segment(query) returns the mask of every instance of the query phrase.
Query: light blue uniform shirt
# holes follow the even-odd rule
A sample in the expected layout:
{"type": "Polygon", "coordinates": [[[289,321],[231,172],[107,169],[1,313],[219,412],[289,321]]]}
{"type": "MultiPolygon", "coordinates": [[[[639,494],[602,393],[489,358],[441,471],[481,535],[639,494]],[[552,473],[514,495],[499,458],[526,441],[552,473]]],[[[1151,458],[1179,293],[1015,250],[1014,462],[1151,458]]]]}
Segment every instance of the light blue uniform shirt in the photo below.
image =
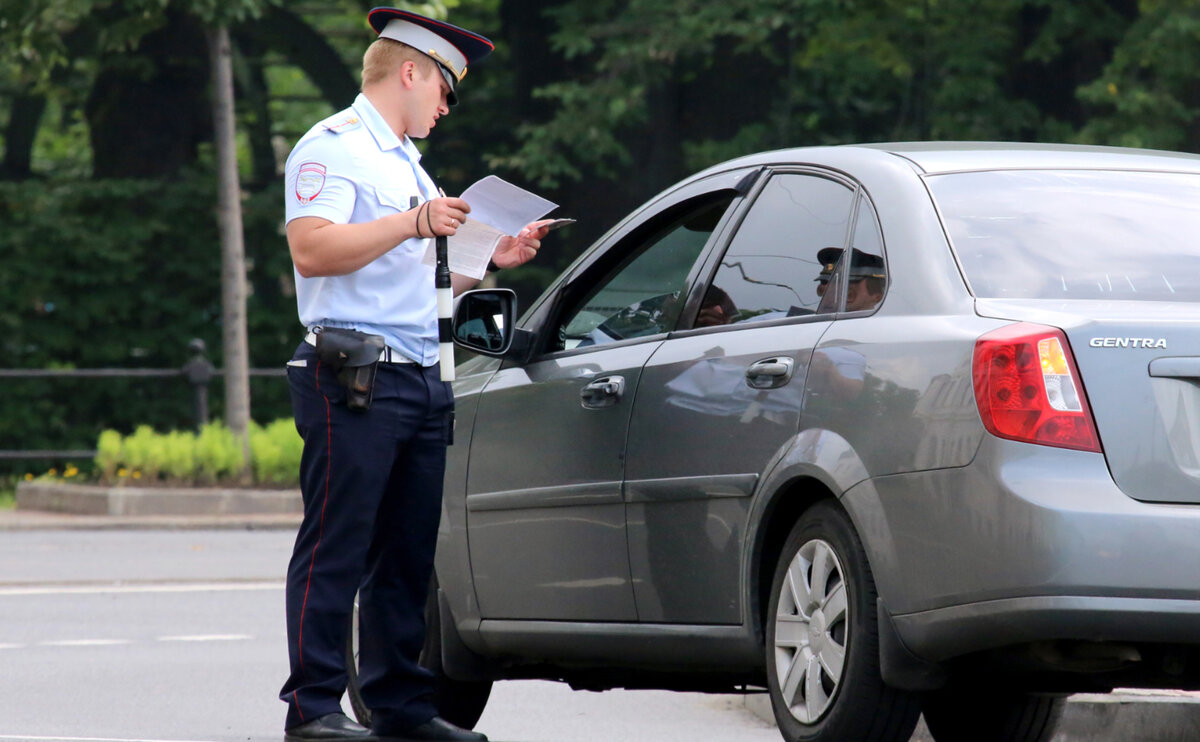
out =
{"type": "MultiPolygon", "coordinates": [[[[365,96],[360,94],[349,108],[315,125],[299,140],[287,160],[285,182],[286,220],[313,215],[339,224],[368,222],[383,216],[409,210],[412,195],[423,202],[437,196],[436,186],[420,165],[420,154],[409,137],[399,138],[365,96]]],[[[438,362],[438,336],[434,268],[421,263],[429,240],[412,237],[360,269],[348,275],[306,278],[295,272],[299,320],[307,329],[316,325],[349,328],[383,336],[388,346],[427,367],[438,362]]]]}

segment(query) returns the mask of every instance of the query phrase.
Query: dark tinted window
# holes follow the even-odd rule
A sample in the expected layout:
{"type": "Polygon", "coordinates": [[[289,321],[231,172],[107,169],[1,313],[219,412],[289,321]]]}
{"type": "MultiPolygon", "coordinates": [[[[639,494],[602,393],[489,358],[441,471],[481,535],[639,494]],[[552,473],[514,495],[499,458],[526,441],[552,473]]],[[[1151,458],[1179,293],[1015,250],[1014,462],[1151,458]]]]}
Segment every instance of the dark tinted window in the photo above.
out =
{"type": "Polygon", "coordinates": [[[695,322],[698,327],[812,314],[818,311],[827,281],[847,236],[853,193],[849,188],[832,180],[804,174],[779,174],[773,176],[753,203],[722,260],[695,322]]]}
{"type": "Polygon", "coordinates": [[[560,324],[558,349],[569,349],[662,333],[673,330],[684,302],[688,275],[736,193],[727,192],[710,196],[676,210],[646,236],[635,237],[614,249],[626,254],[624,260],[566,312],[560,324]]]}
{"type": "Polygon", "coordinates": [[[938,175],[928,181],[974,294],[981,297],[1016,298],[1200,301],[1200,176],[1187,174],[1087,171],[1003,171],[938,175]]]}
{"type": "Polygon", "coordinates": [[[881,234],[875,213],[869,201],[861,197],[855,221],[855,227],[852,242],[852,258],[848,267],[844,265],[840,268],[849,272],[843,311],[864,311],[873,309],[881,303],[886,288],[887,282],[881,234]]]}

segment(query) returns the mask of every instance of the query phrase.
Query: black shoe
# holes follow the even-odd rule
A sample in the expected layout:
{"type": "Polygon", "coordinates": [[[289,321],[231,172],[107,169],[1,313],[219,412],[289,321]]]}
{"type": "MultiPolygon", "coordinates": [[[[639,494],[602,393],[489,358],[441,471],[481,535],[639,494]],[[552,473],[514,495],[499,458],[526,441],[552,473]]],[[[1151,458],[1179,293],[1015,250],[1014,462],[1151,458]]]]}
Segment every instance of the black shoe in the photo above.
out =
{"type": "Polygon", "coordinates": [[[397,736],[378,735],[379,742],[487,742],[487,737],[483,734],[463,729],[456,726],[439,717],[435,717],[429,721],[406,731],[397,736]]]}
{"type": "Polygon", "coordinates": [[[357,742],[376,742],[378,738],[367,729],[341,713],[333,713],[318,718],[312,721],[285,730],[285,742],[305,742],[335,740],[353,740],[357,742]]]}

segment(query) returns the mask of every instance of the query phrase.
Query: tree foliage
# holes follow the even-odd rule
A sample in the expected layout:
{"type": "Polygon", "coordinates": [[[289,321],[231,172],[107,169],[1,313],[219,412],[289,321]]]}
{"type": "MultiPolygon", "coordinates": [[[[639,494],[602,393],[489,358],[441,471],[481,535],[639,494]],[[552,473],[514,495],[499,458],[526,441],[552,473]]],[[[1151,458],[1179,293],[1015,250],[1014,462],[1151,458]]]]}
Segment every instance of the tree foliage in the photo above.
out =
{"type": "Polygon", "coordinates": [[[1097,111],[1082,129],[1082,138],[1092,141],[1130,146],[1175,150],[1196,151],[1200,146],[1200,2],[1189,0],[1166,2],[1159,0],[1141,0],[1137,17],[1129,27],[1099,76],[1082,87],[1079,97],[1097,111]]]}
{"type": "Polygon", "coordinates": [[[694,170],[722,159],[753,150],[810,144],[913,139],[1073,139],[1081,137],[1080,103],[1075,90],[1095,79],[1117,44],[1134,41],[1123,37],[1131,11],[1128,1],[978,0],[969,4],[947,0],[751,0],[717,4],[696,0],[601,0],[558,3],[544,12],[556,27],[550,42],[575,74],[544,86],[533,93],[553,100],[554,114],[546,120],[523,123],[517,151],[496,163],[514,166],[547,186],[588,174],[617,178],[636,168],[638,138],[665,128],[671,132],[683,170],[694,170]]]}

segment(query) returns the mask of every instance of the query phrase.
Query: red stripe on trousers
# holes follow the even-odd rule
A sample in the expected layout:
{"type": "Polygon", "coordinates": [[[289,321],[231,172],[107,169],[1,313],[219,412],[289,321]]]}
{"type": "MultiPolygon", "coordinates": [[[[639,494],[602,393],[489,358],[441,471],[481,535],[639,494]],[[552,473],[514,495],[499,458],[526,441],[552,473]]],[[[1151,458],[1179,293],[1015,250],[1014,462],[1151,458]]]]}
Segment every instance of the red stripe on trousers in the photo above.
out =
{"type": "MultiPolygon", "coordinates": [[[[299,624],[298,635],[298,649],[301,671],[304,667],[303,648],[303,626],[307,603],[311,585],[311,578],[316,559],[316,552],[323,538],[323,527],[325,511],[327,505],[330,488],[332,446],[332,428],[330,403],[327,396],[321,393],[326,407],[327,429],[327,463],[325,483],[317,541],[313,548],[306,582],[306,586],[299,624]]],[[[319,376],[321,363],[318,359],[316,369],[315,378],[317,390],[320,394],[320,383],[319,376]]],[[[296,703],[297,712],[303,720],[303,714],[300,708],[298,699],[294,691],[293,695],[296,703]]]]}

